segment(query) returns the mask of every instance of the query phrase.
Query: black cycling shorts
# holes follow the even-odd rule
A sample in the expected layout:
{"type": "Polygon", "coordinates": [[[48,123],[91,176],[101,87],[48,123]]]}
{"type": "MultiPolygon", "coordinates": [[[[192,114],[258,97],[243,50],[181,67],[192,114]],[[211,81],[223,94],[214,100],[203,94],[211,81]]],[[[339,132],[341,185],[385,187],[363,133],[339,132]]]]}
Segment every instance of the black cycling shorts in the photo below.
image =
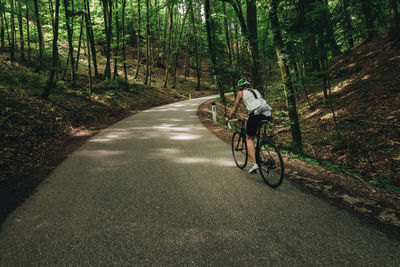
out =
{"type": "Polygon", "coordinates": [[[255,115],[252,113],[250,113],[248,118],[246,128],[246,132],[248,136],[252,137],[256,136],[257,129],[259,128],[262,120],[267,120],[268,118],[264,115],[263,114],[255,115]]]}

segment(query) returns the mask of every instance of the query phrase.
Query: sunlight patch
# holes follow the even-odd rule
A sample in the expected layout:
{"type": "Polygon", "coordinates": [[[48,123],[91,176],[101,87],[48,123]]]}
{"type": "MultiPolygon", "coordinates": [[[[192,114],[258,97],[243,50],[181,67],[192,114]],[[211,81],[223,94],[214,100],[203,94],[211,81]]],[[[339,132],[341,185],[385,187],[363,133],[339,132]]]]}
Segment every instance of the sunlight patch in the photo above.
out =
{"type": "Polygon", "coordinates": [[[199,139],[202,137],[198,135],[186,134],[176,134],[176,135],[169,138],[172,140],[192,140],[199,139]]]}
{"type": "Polygon", "coordinates": [[[164,154],[168,154],[171,155],[180,153],[180,150],[179,149],[169,148],[162,148],[158,149],[159,152],[164,154]]]}
{"type": "Polygon", "coordinates": [[[120,155],[126,153],[125,151],[120,151],[102,150],[83,150],[76,153],[78,154],[86,156],[113,156],[120,155]]]}
{"type": "Polygon", "coordinates": [[[210,160],[208,159],[196,157],[186,157],[184,158],[179,158],[174,161],[177,163],[192,164],[196,163],[200,163],[209,162],[210,160]]]}

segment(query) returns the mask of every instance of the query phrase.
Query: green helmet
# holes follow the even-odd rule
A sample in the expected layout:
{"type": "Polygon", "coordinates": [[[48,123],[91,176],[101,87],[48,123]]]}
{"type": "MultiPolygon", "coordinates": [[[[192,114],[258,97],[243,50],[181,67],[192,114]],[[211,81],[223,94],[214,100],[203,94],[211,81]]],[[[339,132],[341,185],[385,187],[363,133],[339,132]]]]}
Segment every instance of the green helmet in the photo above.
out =
{"type": "Polygon", "coordinates": [[[250,81],[249,83],[246,78],[241,78],[238,82],[238,87],[245,86],[246,85],[250,85],[250,81]]]}

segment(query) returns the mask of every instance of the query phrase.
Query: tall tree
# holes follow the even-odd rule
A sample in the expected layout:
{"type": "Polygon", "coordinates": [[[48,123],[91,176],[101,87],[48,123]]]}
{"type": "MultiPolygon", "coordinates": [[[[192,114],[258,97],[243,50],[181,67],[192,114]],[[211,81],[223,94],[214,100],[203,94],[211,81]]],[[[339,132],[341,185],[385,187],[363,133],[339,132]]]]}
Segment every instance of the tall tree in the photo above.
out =
{"type": "Polygon", "coordinates": [[[43,57],[44,47],[43,37],[41,25],[39,13],[39,9],[38,0],[34,0],[35,17],[37,28],[38,37],[39,41],[39,66],[41,66],[43,57]]]}
{"type": "Polygon", "coordinates": [[[127,66],[126,57],[126,53],[125,28],[125,16],[126,0],[122,0],[122,51],[123,61],[124,77],[126,82],[128,80],[127,73],[127,66]]]}
{"type": "Polygon", "coordinates": [[[168,28],[169,30],[167,48],[166,69],[165,74],[164,83],[163,87],[166,88],[167,86],[168,77],[170,69],[171,63],[172,44],[173,26],[173,21],[174,23],[173,16],[174,18],[173,11],[173,3],[168,3],[167,6],[167,11],[169,15],[168,28]]]}
{"type": "Polygon", "coordinates": [[[213,75],[216,79],[217,85],[222,102],[225,103],[226,101],[224,91],[224,87],[222,84],[221,78],[219,77],[220,73],[220,68],[217,64],[217,55],[214,34],[214,29],[213,25],[214,23],[211,14],[210,2],[209,0],[205,0],[204,9],[206,26],[207,36],[208,49],[210,56],[212,65],[213,75]]]}
{"type": "Polygon", "coordinates": [[[344,19],[344,33],[346,42],[348,49],[351,49],[354,45],[353,33],[353,29],[351,15],[349,9],[350,9],[349,4],[349,0],[342,0],[342,7],[344,19]]]}
{"type": "Polygon", "coordinates": [[[258,48],[257,25],[257,9],[255,0],[246,0],[247,14],[247,25],[243,13],[241,1],[239,0],[222,0],[222,1],[230,3],[236,14],[238,18],[241,28],[242,33],[245,37],[250,47],[251,58],[252,64],[251,70],[253,83],[255,87],[260,89],[262,86],[262,80],[259,73],[260,67],[260,61],[258,48]]]}
{"type": "Polygon", "coordinates": [[[112,32],[112,1],[110,0],[102,0],[103,6],[104,25],[106,34],[106,64],[104,72],[104,77],[107,79],[111,79],[111,52],[112,32]]]}
{"type": "Polygon", "coordinates": [[[119,45],[119,39],[120,35],[119,28],[119,18],[118,5],[118,1],[119,0],[115,1],[115,30],[116,40],[114,58],[114,74],[113,76],[114,78],[118,76],[118,63],[119,45]]]}
{"type": "Polygon", "coordinates": [[[57,44],[58,40],[59,14],[60,0],[56,0],[55,15],[53,26],[53,32],[52,53],[52,67],[51,67],[49,79],[48,79],[46,88],[42,95],[43,99],[47,99],[51,91],[51,89],[54,85],[54,78],[58,64],[58,46],[57,44]]]}
{"type": "Polygon", "coordinates": [[[257,11],[256,0],[246,0],[247,19],[248,33],[248,40],[249,40],[252,63],[252,71],[253,83],[256,88],[261,89],[263,86],[262,80],[262,76],[260,71],[261,69],[261,62],[259,52],[258,38],[257,15],[257,11]]]}
{"type": "Polygon", "coordinates": [[[291,121],[291,125],[290,126],[294,151],[298,153],[303,153],[303,146],[301,133],[297,110],[295,94],[290,71],[287,59],[288,58],[285,45],[283,41],[280,23],[278,17],[278,0],[269,0],[268,12],[270,17],[271,22],[271,26],[274,38],[274,42],[277,56],[281,71],[283,81],[286,91],[289,114],[289,117],[291,121]]]}
{"type": "Polygon", "coordinates": [[[141,25],[141,1],[139,0],[137,0],[137,36],[136,42],[137,46],[137,63],[136,72],[134,78],[135,79],[137,79],[139,74],[140,64],[140,53],[141,47],[140,43],[141,25]]]}
{"type": "Polygon", "coordinates": [[[25,16],[26,20],[27,37],[27,45],[28,59],[29,61],[31,60],[31,56],[30,39],[30,35],[29,18],[29,11],[28,0],[25,0],[26,12],[25,16]]]}
{"type": "Polygon", "coordinates": [[[182,36],[186,20],[187,16],[189,12],[189,9],[186,9],[183,20],[181,25],[181,29],[180,30],[179,35],[175,49],[175,50],[173,53],[173,62],[172,71],[173,71],[172,75],[174,79],[172,88],[174,88],[176,87],[177,77],[176,73],[177,71],[178,60],[179,58],[181,46],[182,36]]]}
{"type": "Polygon", "coordinates": [[[71,64],[72,78],[74,84],[77,78],[75,67],[75,62],[73,53],[74,49],[73,44],[73,34],[72,29],[70,24],[72,19],[72,16],[70,15],[69,4],[69,0],[64,0],[64,6],[66,22],[66,26],[68,39],[69,49],[69,56],[71,64]]]}
{"type": "Polygon", "coordinates": [[[24,34],[23,29],[22,12],[22,0],[18,0],[18,19],[19,25],[20,43],[20,50],[21,60],[24,61],[25,61],[24,48],[24,34]]]}
{"type": "Polygon", "coordinates": [[[372,9],[373,1],[371,0],[362,0],[361,3],[362,11],[364,15],[366,27],[366,32],[367,34],[366,41],[370,41],[371,40],[375,37],[376,33],[375,27],[374,24],[374,18],[372,14],[372,9]]]}
{"type": "Polygon", "coordinates": [[[5,51],[5,32],[4,19],[3,15],[4,5],[5,5],[1,0],[0,5],[0,36],[1,42],[0,40],[1,46],[1,50],[2,52],[5,51]]]}
{"type": "Polygon", "coordinates": [[[10,0],[10,4],[11,22],[11,35],[10,52],[10,59],[12,63],[15,61],[15,27],[14,10],[14,0],[10,0]]]}
{"type": "Polygon", "coordinates": [[[193,36],[193,41],[195,57],[195,61],[196,73],[197,81],[195,90],[197,91],[200,90],[200,69],[198,45],[197,38],[194,12],[193,9],[193,0],[190,0],[189,5],[189,10],[190,8],[192,26],[193,36]]]}
{"type": "Polygon", "coordinates": [[[90,8],[89,1],[85,0],[83,0],[84,8],[85,12],[85,16],[87,27],[86,31],[87,30],[89,34],[90,45],[93,62],[94,72],[94,74],[96,78],[99,76],[98,73],[97,63],[96,52],[95,42],[94,38],[94,34],[92,24],[90,8]]]}
{"type": "Polygon", "coordinates": [[[400,20],[398,10],[397,0],[390,0],[390,19],[391,23],[390,30],[391,39],[399,41],[400,39],[400,20]]]}
{"type": "Polygon", "coordinates": [[[151,61],[151,57],[150,52],[151,54],[150,47],[150,5],[149,1],[151,0],[146,0],[146,71],[144,83],[146,85],[150,85],[151,83],[151,77],[149,80],[149,76],[151,76],[151,70],[150,71],[151,61]]]}

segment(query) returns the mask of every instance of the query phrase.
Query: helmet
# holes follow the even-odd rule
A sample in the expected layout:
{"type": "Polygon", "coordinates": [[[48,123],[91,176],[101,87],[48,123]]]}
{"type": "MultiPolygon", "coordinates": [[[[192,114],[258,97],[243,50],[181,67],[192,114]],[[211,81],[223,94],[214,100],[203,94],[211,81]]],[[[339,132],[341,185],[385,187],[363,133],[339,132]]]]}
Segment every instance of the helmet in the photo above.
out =
{"type": "Polygon", "coordinates": [[[245,86],[246,85],[250,85],[250,81],[249,83],[246,78],[241,78],[238,82],[238,87],[245,86]]]}

